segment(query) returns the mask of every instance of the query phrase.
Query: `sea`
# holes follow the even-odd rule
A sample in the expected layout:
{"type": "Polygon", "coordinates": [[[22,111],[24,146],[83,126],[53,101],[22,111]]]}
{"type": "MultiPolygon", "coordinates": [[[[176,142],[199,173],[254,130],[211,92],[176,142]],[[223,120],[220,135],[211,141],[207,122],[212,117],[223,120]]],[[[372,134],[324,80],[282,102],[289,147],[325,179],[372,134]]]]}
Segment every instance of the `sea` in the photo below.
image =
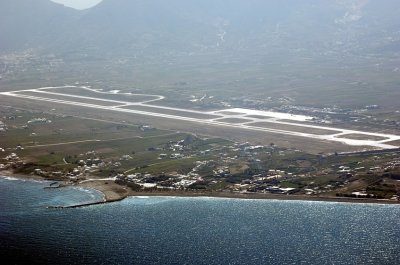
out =
{"type": "Polygon", "coordinates": [[[248,200],[219,198],[161,197],[131,197],[122,201],[79,208],[57,209],[48,206],[65,206],[103,200],[103,195],[96,190],[77,188],[46,189],[51,182],[24,180],[0,176],[0,258],[7,264],[375,264],[400,264],[400,205],[362,204],[305,201],[263,200],[248,200]]]}

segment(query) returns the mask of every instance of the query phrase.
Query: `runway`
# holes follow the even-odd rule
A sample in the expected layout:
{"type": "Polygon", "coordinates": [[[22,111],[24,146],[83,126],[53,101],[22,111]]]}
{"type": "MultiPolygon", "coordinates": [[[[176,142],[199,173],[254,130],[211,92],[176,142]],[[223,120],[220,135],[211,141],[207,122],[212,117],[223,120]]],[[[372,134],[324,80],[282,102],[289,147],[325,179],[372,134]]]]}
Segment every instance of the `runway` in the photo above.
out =
{"type": "Polygon", "coordinates": [[[161,95],[142,94],[124,93],[118,90],[110,91],[104,91],[86,86],[70,86],[64,86],[44,87],[33,89],[11,91],[9,92],[1,92],[0,95],[27,99],[31,100],[55,103],[82,107],[149,116],[168,119],[187,121],[202,124],[206,126],[218,126],[231,127],[262,132],[287,135],[333,142],[337,142],[351,146],[368,146],[374,149],[393,149],[399,147],[388,143],[400,140],[400,135],[368,132],[309,124],[313,117],[302,115],[297,115],[285,113],[238,108],[225,109],[210,111],[201,111],[170,107],[160,105],[161,101],[166,98],[161,95]],[[363,139],[354,139],[355,136],[363,139]]]}

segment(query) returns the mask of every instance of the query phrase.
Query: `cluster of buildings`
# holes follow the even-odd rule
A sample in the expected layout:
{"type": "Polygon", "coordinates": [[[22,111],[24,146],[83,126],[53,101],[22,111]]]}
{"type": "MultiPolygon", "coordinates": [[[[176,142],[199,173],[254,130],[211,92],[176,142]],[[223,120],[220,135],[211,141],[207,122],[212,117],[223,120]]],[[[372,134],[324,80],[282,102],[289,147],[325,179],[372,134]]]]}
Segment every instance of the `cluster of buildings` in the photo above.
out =
{"type": "Polygon", "coordinates": [[[79,155],[87,157],[78,161],[77,162],[77,166],[68,172],[67,173],[59,171],[46,171],[38,168],[34,170],[34,174],[40,176],[44,177],[48,177],[60,179],[65,179],[74,182],[86,179],[86,177],[91,175],[103,169],[108,169],[112,168],[117,169],[121,166],[121,161],[134,159],[129,155],[124,155],[119,158],[119,161],[106,161],[98,157],[96,151],[89,151],[85,154],[79,155]]]}
{"type": "Polygon", "coordinates": [[[388,162],[383,169],[385,170],[383,171],[388,171],[398,169],[400,169],[400,160],[394,160],[389,162],[388,162]]]}
{"type": "Polygon", "coordinates": [[[143,189],[176,190],[185,190],[193,188],[197,185],[205,186],[209,184],[209,181],[205,181],[198,173],[199,169],[200,170],[214,161],[196,161],[191,171],[186,174],[161,174],[157,175],[145,173],[125,174],[119,174],[115,177],[115,181],[117,184],[126,185],[132,188],[137,189],[143,189]]]}
{"type": "Polygon", "coordinates": [[[189,175],[191,174],[183,175],[166,175],[162,174],[157,176],[150,174],[135,173],[135,174],[126,175],[122,174],[117,175],[115,181],[117,184],[126,185],[132,188],[147,190],[149,189],[170,190],[185,190],[190,189],[193,185],[198,184],[203,184],[204,182],[203,178],[202,178],[197,175],[189,175]]]}
{"type": "Polygon", "coordinates": [[[8,130],[8,128],[4,122],[0,120],[0,132],[4,132],[8,130]]]}
{"type": "Polygon", "coordinates": [[[298,191],[297,188],[286,187],[282,187],[279,185],[282,181],[287,180],[293,179],[293,174],[280,170],[271,169],[265,174],[260,174],[252,176],[252,178],[243,180],[238,184],[234,184],[228,188],[230,191],[242,193],[253,193],[258,192],[265,193],[290,194],[298,191]]]}
{"type": "Polygon", "coordinates": [[[148,148],[148,151],[168,151],[168,153],[160,153],[158,159],[181,159],[186,157],[189,155],[187,154],[192,155],[192,150],[190,146],[193,142],[193,140],[190,136],[186,139],[180,140],[176,142],[171,141],[167,143],[165,147],[164,148],[158,147],[152,147],[148,148]]]}
{"type": "Polygon", "coordinates": [[[52,121],[45,118],[34,118],[32,119],[28,121],[27,120],[27,124],[40,124],[51,123],[52,121]]]}
{"type": "MultiPolygon", "coordinates": [[[[1,163],[0,164],[0,170],[7,170],[11,168],[14,168],[21,165],[23,162],[20,158],[16,153],[12,153],[3,158],[6,162],[5,164],[1,163]]],[[[0,148],[0,152],[2,153],[6,151],[2,148],[0,148]]]]}

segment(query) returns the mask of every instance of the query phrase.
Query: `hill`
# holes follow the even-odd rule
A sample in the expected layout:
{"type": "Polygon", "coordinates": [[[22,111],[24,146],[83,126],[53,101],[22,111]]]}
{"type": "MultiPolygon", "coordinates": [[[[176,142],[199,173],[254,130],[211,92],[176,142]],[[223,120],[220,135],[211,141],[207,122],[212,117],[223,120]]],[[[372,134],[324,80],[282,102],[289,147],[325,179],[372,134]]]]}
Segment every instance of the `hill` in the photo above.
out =
{"type": "Polygon", "coordinates": [[[89,10],[77,11],[46,0],[3,0],[0,4],[0,33],[2,37],[0,52],[12,51],[29,48],[49,49],[56,53],[63,54],[79,51],[96,54],[107,54],[111,56],[115,54],[180,54],[184,53],[256,51],[262,53],[277,49],[304,51],[311,55],[326,53],[355,54],[372,53],[399,52],[400,26],[397,16],[400,12],[400,2],[395,0],[378,1],[354,0],[267,0],[201,0],[106,0],[89,10]]]}

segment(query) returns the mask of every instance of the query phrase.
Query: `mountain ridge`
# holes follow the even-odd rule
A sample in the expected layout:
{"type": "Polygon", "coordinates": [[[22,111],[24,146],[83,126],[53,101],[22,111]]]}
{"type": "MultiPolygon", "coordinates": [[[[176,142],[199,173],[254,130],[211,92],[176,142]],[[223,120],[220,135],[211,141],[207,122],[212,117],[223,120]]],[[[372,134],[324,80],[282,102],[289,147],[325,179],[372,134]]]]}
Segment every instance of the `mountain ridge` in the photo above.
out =
{"type": "Polygon", "coordinates": [[[5,37],[0,44],[0,52],[5,53],[30,48],[45,50],[60,54],[67,54],[72,52],[108,55],[156,54],[216,52],[224,52],[257,51],[261,53],[276,49],[298,50],[310,53],[330,53],[334,52],[345,54],[392,52],[400,52],[396,45],[400,40],[399,26],[396,14],[400,13],[400,2],[392,0],[383,2],[360,0],[305,0],[301,1],[277,0],[234,0],[230,1],[218,0],[205,0],[201,1],[191,0],[105,0],[90,9],[79,11],[45,0],[5,0],[0,3],[0,34],[5,37]]]}

